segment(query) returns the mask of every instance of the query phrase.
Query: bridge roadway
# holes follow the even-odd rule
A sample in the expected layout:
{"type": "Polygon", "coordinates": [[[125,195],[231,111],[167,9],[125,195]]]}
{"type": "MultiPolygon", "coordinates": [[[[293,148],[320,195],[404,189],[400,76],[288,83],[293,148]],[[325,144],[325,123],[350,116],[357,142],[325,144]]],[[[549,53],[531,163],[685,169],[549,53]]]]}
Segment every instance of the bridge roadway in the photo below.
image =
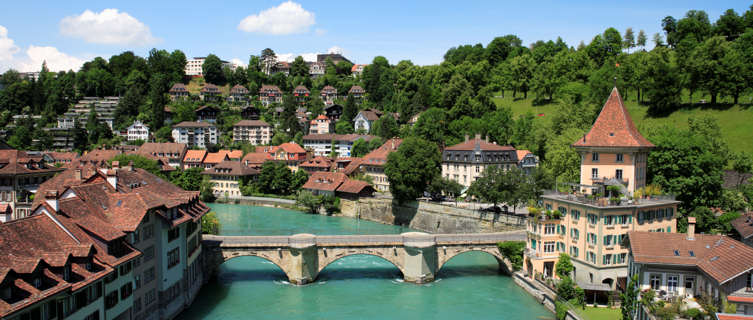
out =
{"type": "Polygon", "coordinates": [[[206,272],[213,275],[222,263],[233,258],[243,256],[254,256],[263,258],[275,264],[286,274],[290,283],[302,285],[315,281],[319,273],[331,263],[346,256],[363,254],[377,256],[390,262],[401,271],[406,282],[425,283],[433,281],[437,273],[447,261],[464,252],[475,251],[485,252],[495,257],[499,263],[500,270],[509,274],[512,269],[509,260],[500,253],[497,244],[508,241],[525,241],[525,231],[472,234],[430,234],[415,232],[386,235],[326,235],[298,234],[290,236],[224,236],[204,235],[202,243],[206,272]]]}

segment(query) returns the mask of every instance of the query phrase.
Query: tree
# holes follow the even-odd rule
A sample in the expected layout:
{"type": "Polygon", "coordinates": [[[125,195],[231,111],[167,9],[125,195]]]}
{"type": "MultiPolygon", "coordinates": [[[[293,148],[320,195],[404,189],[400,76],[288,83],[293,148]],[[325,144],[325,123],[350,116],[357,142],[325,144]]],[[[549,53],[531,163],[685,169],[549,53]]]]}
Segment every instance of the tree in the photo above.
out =
{"type": "Polygon", "coordinates": [[[439,146],[444,146],[445,137],[448,125],[447,114],[445,110],[438,108],[431,108],[421,114],[421,115],[412,129],[413,135],[427,141],[432,142],[439,146]]]}
{"type": "Polygon", "coordinates": [[[416,137],[408,137],[402,142],[397,151],[390,153],[385,166],[385,173],[390,183],[390,190],[393,196],[399,201],[403,201],[414,200],[422,195],[427,186],[440,172],[441,156],[439,150],[436,146],[423,139],[416,137]]]}
{"type": "Polygon", "coordinates": [[[426,192],[429,192],[433,200],[440,200],[443,194],[451,198],[455,198],[460,195],[464,187],[456,181],[446,178],[440,176],[436,176],[431,182],[427,188],[426,192]]]}
{"type": "Polygon", "coordinates": [[[369,143],[362,138],[358,138],[353,144],[351,151],[351,156],[354,157],[362,157],[371,151],[369,147],[369,143]]]}
{"type": "MultiPolygon", "coordinates": [[[[726,85],[724,81],[726,74],[726,69],[722,62],[726,56],[730,53],[731,48],[731,44],[722,37],[712,37],[702,43],[694,50],[691,56],[692,65],[696,74],[700,75],[700,87],[708,91],[711,96],[711,103],[716,103],[718,95],[726,85]]],[[[737,63],[737,61],[729,61],[729,63],[737,63]]]]}
{"type": "Polygon", "coordinates": [[[218,85],[224,85],[227,81],[225,74],[223,71],[223,66],[222,62],[219,57],[213,54],[209,54],[206,58],[202,66],[202,73],[207,83],[218,85]]]}
{"type": "Polygon", "coordinates": [[[216,212],[211,211],[205,215],[201,220],[202,234],[207,234],[218,235],[221,228],[221,224],[217,216],[216,212]]]}
{"type": "Polygon", "coordinates": [[[108,160],[108,165],[111,165],[113,161],[118,161],[121,166],[124,166],[133,163],[133,167],[142,169],[156,176],[163,177],[163,175],[161,172],[161,168],[155,159],[153,160],[140,155],[132,154],[118,154],[110,160],[108,160]]]}
{"type": "Polygon", "coordinates": [[[638,34],[636,42],[636,45],[641,47],[642,49],[645,48],[647,41],[647,37],[645,31],[641,29],[638,34]]]}
{"type": "Polygon", "coordinates": [[[257,180],[254,184],[260,192],[267,194],[286,195],[290,194],[294,189],[290,186],[298,181],[294,176],[285,163],[281,162],[268,161],[263,164],[257,180]]]}
{"type": "Polygon", "coordinates": [[[632,27],[628,27],[625,32],[624,36],[623,37],[623,48],[628,49],[628,51],[636,46],[635,37],[632,27]]]}
{"type": "Polygon", "coordinates": [[[521,269],[523,265],[523,260],[526,242],[522,241],[507,241],[505,242],[498,243],[498,248],[501,254],[509,260],[513,268],[512,272],[513,271],[517,271],[521,269]]]}
{"type": "Polygon", "coordinates": [[[555,271],[558,278],[563,279],[570,276],[573,270],[573,265],[569,255],[565,253],[561,253],[557,262],[555,265],[555,271]]]}
{"type": "Polygon", "coordinates": [[[385,139],[390,139],[399,135],[399,128],[396,121],[392,115],[388,113],[384,113],[374,124],[373,133],[385,139]]]}
{"type": "Polygon", "coordinates": [[[662,21],[662,29],[664,30],[668,45],[673,48],[674,48],[679,40],[676,35],[677,31],[677,23],[675,18],[671,16],[666,16],[662,21]]]}
{"type": "Polygon", "coordinates": [[[639,290],[638,286],[639,284],[638,275],[636,274],[631,278],[627,287],[624,292],[620,294],[621,304],[621,311],[622,319],[634,319],[636,315],[636,308],[638,301],[637,301],[639,290]]]}
{"type": "Polygon", "coordinates": [[[203,180],[202,172],[204,171],[203,168],[191,168],[184,170],[180,170],[174,171],[171,175],[170,181],[177,186],[185,190],[194,191],[199,191],[201,187],[203,180]]]}
{"type": "Polygon", "coordinates": [[[346,121],[342,119],[339,119],[335,124],[335,132],[338,134],[350,134],[354,132],[354,130],[352,122],[346,121]]]}
{"type": "Polygon", "coordinates": [[[551,169],[556,175],[557,182],[578,182],[580,179],[580,164],[581,160],[580,155],[570,146],[576,141],[582,138],[586,131],[579,128],[568,128],[558,135],[550,139],[546,147],[546,158],[551,169]]]}
{"type": "Polygon", "coordinates": [[[297,56],[290,66],[290,76],[293,77],[297,76],[304,77],[308,77],[309,75],[309,67],[301,56],[297,56]]]}
{"type": "Polygon", "coordinates": [[[678,103],[682,88],[677,76],[678,72],[677,67],[673,65],[671,61],[670,50],[666,48],[658,47],[649,53],[647,60],[646,71],[645,75],[648,80],[645,92],[645,96],[650,100],[648,113],[652,115],[663,115],[672,112],[678,103]]]}
{"type": "Polygon", "coordinates": [[[341,116],[340,121],[353,122],[353,120],[359,112],[355,99],[351,93],[349,93],[346,99],[345,105],[343,107],[343,112],[341,116]]]}
{"type": "Polygon", "coordinates": [[[296,205],[303,207],[307,209],[309,213],[316,214],[321,206],[322,202],[321,197],[315,195],[311,192],[307,190],[303,190],[298,193],[296,200],[296,205]]]}
{"type": "Polygon", "coordinates": [[[733,162],[733,170],[737,172],[739,177],[737,183],[736,181],[736,186],[740,186],[744,181],[746,174],[753,174],[753,158],[751,155],[744,152],[739,152],[734,155],[733,162]]]}

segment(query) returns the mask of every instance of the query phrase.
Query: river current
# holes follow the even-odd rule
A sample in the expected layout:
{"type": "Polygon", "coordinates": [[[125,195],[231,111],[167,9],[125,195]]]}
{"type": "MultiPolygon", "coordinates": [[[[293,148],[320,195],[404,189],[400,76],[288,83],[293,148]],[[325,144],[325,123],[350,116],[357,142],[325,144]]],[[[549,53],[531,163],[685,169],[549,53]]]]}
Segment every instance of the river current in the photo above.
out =
{"type": "MultiPolygon", "coordinates": [[[[191,307],[180,315],[181,319],[360,319],[554,319],[553,315],[514,283],[510,277],[499,274],[496,259],[489,254],[478,252],[469,252],[457,256],[446,263],[437,275],[436,282],[422,285],[403,283],[399,270],[387,261],[375,256],[359,255],[345,257],[326,267],[313,284],[302,286],[290,285],[282,271],[272,263],[257,257],[240,257],[229,260],[221,266],[217,279],[204,286],[191,307]]],[[[221,220],[221,235],[290,235],[300,233],[310,233],[320,235],[362,234],[393,234],[416,230],[342,217],[329,217],[276,208],[220,204],[209,204],[221,220]]]]}

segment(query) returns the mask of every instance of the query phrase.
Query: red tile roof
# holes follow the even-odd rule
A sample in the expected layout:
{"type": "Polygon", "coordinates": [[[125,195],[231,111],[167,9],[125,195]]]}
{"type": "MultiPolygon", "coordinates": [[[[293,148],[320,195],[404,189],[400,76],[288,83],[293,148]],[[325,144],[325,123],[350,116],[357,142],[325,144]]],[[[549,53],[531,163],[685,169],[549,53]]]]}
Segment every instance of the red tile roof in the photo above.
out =
{"type": "Polygon", "coordinates": [[[630,116],[616,87],[612,91],[591,129],[584,137],[573,143],[573,147],[637,147],[648,148],[655,146],[642,136],[637,129],[630,116]]]}
{"type": "Polygon", "coordinates": [[[94,164],[103,164],[112,159],[123,152],[119,150],[109,150],[95,149],[83,155],[79,159],[80,162],[94,164]]]}
{"type": "Polygon", "coordinates": [[[230,94],[248,94],[249,92],[249,90],[243,86],[238,84],[238,85],[233,86],[230,91],[230,94]]]}
{"type": "Polygon", "coordinates": [[[259,174],[259,170],[253,167],[247,166],[239,161],[226,160],[216,165],[212,168],[204,171],[202,174],[209,175],[217,175],[240,176],[246,176],[255,175],[259,174]]]}
{"type": "Polygon", "coordinates": [[[733,302],[746,303],[753,304],[753,296],[740,296],[731,295],[727,296],[728,301],[733,302]]]}
{"type": "Polygon", "coordinates": [[[363,157],[362,165],[375,165],[382,166],[386,163],[389,153],[396,152],[403,140],[398,138],[393,138],[386,141],[383,145],[376,149],[372,151],[363,157]]]}
{"type": "Polygon", "coordinates": [[[187,128],[206,127],[214,127],[214,125],[206,122],[198,122],[184,121],[172,126],[174,127],[172,128],[179,128],[183,127],[187,128]]]}
{"type": "Polygon", "coordinates": [[[366,182],[358,180],[347,179],[337,188],[337,192],[352,194],[359,194],[366,189],[372,189],[369,191],[373,192],[374,190],[372,186],[366,182]]]}
{"type": "Polygon", "coordinates": [[[270,154],[262,152],[252,152],[247,154],[246,154],[241,161],[244,165],[251,166],[259,166],[265,162],[266,161],[273,160],[270,154]]]}
{"type": "Polygon", "coordinates": [[[278,86],[272,85],[262,85],[262,86],[260,89],[260,93],[264,93],[268,91],[274,91],[274,93],[281,93],[281,91],[278,86]]]}
{"type": "Polygon", "coordinates": [[[348,164],[341,172],[349,176],[354,173],[358,170],[364,159],[357,157],[356,158],[352,158],[352,159],[348,164]]]}
{"type": "Polygon", "coordinates": [[[171,93],[176,93],[189,92],[184,84],[179,82],[174,84],[169,91],[171,93]]]}
{"type": "Polygon", "coordinates": [[[740,242],[726,236],[720,235],[694,234],[694,240],[688,240],[686,234],[679,233],[640,232],[629,232],[629,242],[634,261],[638,263],[655,264],[664,264],[694,266],[720,283],[724,283],[740,275],[753,269],[753,249],[740,242]],[[689,254],[693,250],[693,257],[689,254]]]}
{"type": "Polygon", "coordinates": [[[320,156],[312,159],[299,164],[299,167],[304,168],[324,168],[328,169],[332,167],[333,163],[333,159],[326,157],[320,156]]]}
{"type": "Polygon", "coordinates": [[[226,150],[220,150],[220,151],[213,153],[208,153],[205,158],[203,162],[203,163],[208,164],[217,164],[223,161],[228,160],[229,160],[228,153],[226,150]]]}
{"type": "Polygon", "coordinates": [[[182,158],[188,149],[186,144],[182,143],[172,143],[166,142],[162,143],[148,142],[141,145],[137,151],[138,154],[149,154],[159,156],[159,154],[176,154],[182,158]]]}
{"type": "Polygon", "coordinates": [[[335,94],[337,93],[337,89],[330,85],[326,85],[328,86],[323,87],[321,91],[321,93],[326,94],[335,94]]]}
{"type": "Polygon", "coordinates": [[[721,320],[753,320],[753,315],[732,314],[720,313],[716,313],[716,319],[721,320]]]}
{"type": "Polygon", "coordinates": [[[313,190],[330,191],[334,192],[347,178],[344,174],[335,172],[313,172],[309,177],[308,181],[303,185],[303,189],[313,190]]]}
{"type": "Polygon", "coordinates": [[[203,162],[207,154],[207,150],[188,150],[185,155],[182,162],[187,163],[185,162],[201,163],[203,162]]]}
{"type": "Polygon", "coordinates": [[[480,138],[481,137],[477,137],[446,148],[444,150],[453,151],[472,151],[477,149],[484,151],[511,151],[516,150],[511,146],[504,146],[493,143],[480,138]]]}
{"type": "Polygon", "coordinates": [[[57,161],[64,160],[71,160],[71,161],[79,157],[79,155],[75,152],[58,152],[52,151],[50,152],[45,152],[48,156],[57,161]]]}
{"type": "Polygon", "coordinates": [[[288,142],[280,145],[278,149],[281,149],[287,153],[304,153],[306,152],[304,148],[297,144],[293,142],[288,142]]]}
{"type": "Polygon", "coordinates": [[[34,173],[47,172],[56,172],[64,170],[47,164],[44,161],[41,155],[30,155],[23,151],[11,149],[2,149],[0,152],[0,175],[13,175],[34,173]]]}
{"type": "Polygon", "coordinates": [[[219,88],[215,85],[214,84],[206,83],[204,87],[200,90],[203,93],[218,93],[220,92],[219,88]]]}
{"type": "Polygon", "coordinates": [[[743,214],[738,218],[732,221],[731,224],[740,235],[742,239],[747,239],[753,237],[753,212],[750,212],[743,214]]]}
{"type": "Polygon", "coordinates": [[[365,91],[362,87],[355,85],[349,89],[349,93],[365,93],[365,91]]]}

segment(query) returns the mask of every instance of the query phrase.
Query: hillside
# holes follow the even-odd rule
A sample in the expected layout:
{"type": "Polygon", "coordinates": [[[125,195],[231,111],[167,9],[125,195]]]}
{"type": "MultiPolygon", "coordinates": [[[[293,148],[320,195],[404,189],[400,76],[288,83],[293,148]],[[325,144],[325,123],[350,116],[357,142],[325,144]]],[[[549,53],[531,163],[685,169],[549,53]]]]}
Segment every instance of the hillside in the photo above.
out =
{"type": "MultiPolygon", "coordinates": [[[[642,132],[648,127],[659,126],[666,124],[682,128],[686,128],[688,124],[688,118],[706,116],[716,118],[721,127],[722,133],[730,148],[734,152],[742,151],[753,154],[753,105],[746,103],[742,105],[727,106],[716,108],[707,107],[703,105],[696,105],[678,110],[666,117],[651,117],[646,114],[648,107],[639,104],[634,100],[626,100],[625,103],[635,123],[642,132]]],[[[498,106],[509,106],[516,117],[530,111],[535,114],[541,114],[536,121],[549,121],[557,107],[556,103],[537,106],[532,106],[532,95],[527,99],[519,99],[513,100],[511,94],[507,93],[505,98],[493,98],[498,106]]],[[[741,102],[749,101],[749,97],[740,98],[741,102]]],[[[700,100],[696,96],[695,100],[700,100]]]]}

